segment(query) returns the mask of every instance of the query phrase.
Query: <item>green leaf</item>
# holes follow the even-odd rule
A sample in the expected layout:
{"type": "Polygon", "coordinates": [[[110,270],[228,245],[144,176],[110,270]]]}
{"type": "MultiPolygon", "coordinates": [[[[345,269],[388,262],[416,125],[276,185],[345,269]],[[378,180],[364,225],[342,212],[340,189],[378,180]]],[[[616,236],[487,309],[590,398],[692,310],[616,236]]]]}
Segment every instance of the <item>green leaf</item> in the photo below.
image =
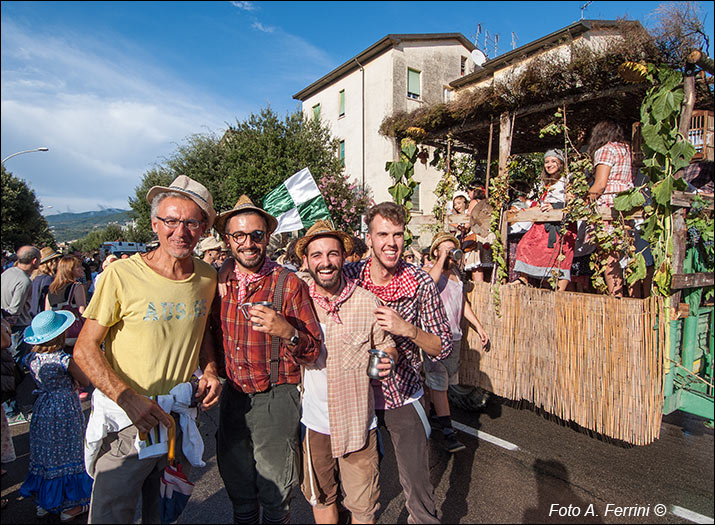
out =
{"type": "Polygon", "coordinates": [[[675,171],[687,167],[690,163],[690,161],[696,152],[694,146],[689,141],[683,140],[678,140],[670,149],[670,153],[672,160],[673,170],[675,171]]]}
{"type": "Polygon", "coordinates": [[[635,255],[635,260],[628,265],[634,267],[634,271],[627,277],[627,281],[630,286],[637,281],[645,278],[647,274],[647,270],[645,260],[642,253],[639,253],[635,255]]]}
{"type": "Polygon", "coordinates": [[[402,149],[402,153],[412,162],[414,162],[414,157],[416,156],[417,148],[416,144],[411,141],[405,145],[403,145],[402,149]]]}
{"type": "Polygon", "coordinates": [[[404,162],[393,162],[389,169],[390,176],[397,182],[401,181],[405,174],[407,166],[404,162]]]}
{"type": "Polygon", "coordinates": [[[660,295],[666,297],[670,295],[671,271],[669,266],[665,260],[660,267],[655,273],[653,280],[653,284],[657,291],[660,295]]]}
{"type": "Polygon", "coordinates": [[[659,133],[659,125],[644,125],[641,129],[641,133],[645,144],[651,149],[656,152],[666,154],[667,150],[664,143],[663,138],[659,133]]]}
{"type": "Polygon", "coordinates": [[[667,176],[666,178],[658,182],[653,186],[652,191],[652,195],[655,202],[663,206],[669,206],[673,189],[673,180],[672,176],[667,176]]]}
{"type": "Polygon", "coordinates": [[[655,240],[654,234],[658,225],[657,218],[654,214],[644,221],[641,226],[642,230],[642,235],[645,240],[649,242],[655,240]]]}
{"type": "Polygon", "coordinates": [[[632,208],[637,208],[643,206],[645,203],[645,198],[643,194],[638,190],[637,190],[631,195],[630,199],[630,203],[632,208]]]}

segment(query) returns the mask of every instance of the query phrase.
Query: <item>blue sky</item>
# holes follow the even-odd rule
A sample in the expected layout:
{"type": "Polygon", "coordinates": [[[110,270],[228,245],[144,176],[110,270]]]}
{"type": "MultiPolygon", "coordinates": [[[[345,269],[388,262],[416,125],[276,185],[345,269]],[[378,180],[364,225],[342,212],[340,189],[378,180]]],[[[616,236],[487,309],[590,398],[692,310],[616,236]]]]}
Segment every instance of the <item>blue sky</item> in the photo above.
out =
{"type": "MultiPolygon", "coordinates": [[[[557,2],[7,2],[1,3],[1,156],[46,145],[48,152],[23,154],[8,160],[5,167],[33,187],[46,213],[90,211],[105,207],[128,208],[128,201],[146,171],[172,154],[188,135],[210,131],[220,135],[227,126],[269,105],[281,116],[299,107],[291,96],[388,34],[459,32],[474,42],[478,23],[483,27],[479,47],[484,47],[484,31],[499,35],[498,54],[511,50],[512,31],[519,47],[579,20],[585,0],[557,2]]],[[[635,18],[648,27],[660,2],[616,2],[594,1],[584,10],[585,19],[635,18]]],[[[709,28],[713,25],[713,2],[698,2],[709,28]]],[[[486,51],[494,57],[493,42],[486,51]]]]}

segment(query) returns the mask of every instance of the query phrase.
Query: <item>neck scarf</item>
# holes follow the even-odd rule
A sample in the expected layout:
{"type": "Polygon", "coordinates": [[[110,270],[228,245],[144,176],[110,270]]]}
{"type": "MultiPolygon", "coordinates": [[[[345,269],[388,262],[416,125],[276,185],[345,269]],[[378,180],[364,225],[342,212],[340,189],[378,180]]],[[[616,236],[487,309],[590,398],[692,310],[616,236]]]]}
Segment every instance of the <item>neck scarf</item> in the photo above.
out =
{"type": "Polygon", "coordinates": [[[277,264],[267,257],[265,257],[264,262],[259,271],[255,273],[241,273],[237,264],[234,267],[234,276],[237,281],[237,300],[239,304],[243,304],[247,296],[248,286],[261,280],[265,277],[269,275],[274,271],[281,269],[281,266],[277,264]]]}
{"type": "Polygon", "coordinates": [[[398,263],[397,270],[390,281],[385,286],[378,286],[372,280],[370,270],[371,270],[372,256],[365,265],[363,272],[363,287],[375,294],[378,298],[387,303],[393,302],[405,297],[414,297],[419,285],[413,273],[409,269],[407,263],[401,260],[398,263]]]}
{"type": "Polygon", "coordinates": [[[317,294],[314,280],[309,287],[310,295],[316,305],[320,306],[324,310],[333,317],[337,324],[342,324],[339,314],[340,305],[346,301],[353,293],[357,286],[357,281],[348,278],[343,275],[345,280],[345,284],[339,296],[332,300],[325,296],[317,294]]]}

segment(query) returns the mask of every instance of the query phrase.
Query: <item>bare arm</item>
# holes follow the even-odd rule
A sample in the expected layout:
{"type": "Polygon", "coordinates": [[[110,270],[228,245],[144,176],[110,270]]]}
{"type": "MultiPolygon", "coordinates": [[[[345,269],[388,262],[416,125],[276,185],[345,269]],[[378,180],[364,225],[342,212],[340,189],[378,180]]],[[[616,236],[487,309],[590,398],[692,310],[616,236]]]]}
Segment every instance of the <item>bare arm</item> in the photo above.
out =
{"type": "Polygon", "coordinates": [[[70,359],[68,367],[68,372],[81,386],[86,387],[90,385],[90,382],[88,378],[75,362],[74,359],[70,359]]]}
{"type": "Polygon", "coordinates": [[[485,347],[489,339],[481,323],[473,311],[469,302],[465,298],[464,307],[464,316],[470,324],[474,326],[475,330],[480,337],[483,347],[485,347]]]}
{"type": "Polygon", "coordinates": [[[597,164],[595,171],[594,183],[589,190],[589,198],[593,201],[597,200],[602,195],[605,190],[611,169],[611,167],[605,164],[597,164]]]}
{"type": "Polygon", "coordinates": [[[207,322],[202,343],[200,350],[199,363],[203,373],[202,377],[199,381],[196,397],[200,398],[205,395],[202,401],[201,406],[203,410],[208,410],[218,403],[222,386],[218,378],[218,372],[215,354],[214,338],[207,322]]]}
{"type": "Polygon", "coordinates": [[[161,409],[157,403],[131,389],[116,373],[109,364],[100,346],[109,329],[92,319],[86,319],[74,349],[74,358],[77,364],[94,386],[114,401],[124,410],[140,432],[148,432],[160,422],[168,427],[171,423],[169,415],[161,409]]]}

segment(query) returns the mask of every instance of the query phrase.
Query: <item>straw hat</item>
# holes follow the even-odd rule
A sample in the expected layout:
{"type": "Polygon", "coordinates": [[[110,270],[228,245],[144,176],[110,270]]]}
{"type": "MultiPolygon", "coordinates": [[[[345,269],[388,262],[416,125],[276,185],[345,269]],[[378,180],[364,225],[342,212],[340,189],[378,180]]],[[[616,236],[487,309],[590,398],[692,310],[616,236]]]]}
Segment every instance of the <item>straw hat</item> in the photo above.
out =
{"type": "Polygon", "coordinates": [[[74,323],[76,319],[73,312],[65,310],[47,310],[40,313],[32,320],[31,325],[26,328],[23,335],[25,343],[33,345],[41,344],[50,341],[64,332],[74,323]]]}
{"type": "Polygon", "coordinates": [[[353,241],[351,236],[344,232],[334,229],[333,225],[328,220],[317,220],[304,236],[297,241],[295,247],[295,251],[298,257],[302,259],[304,255],[304,251],[307,245],[314,239],[318,237],[332,236],[339,239],[342,243],[346,253],[351,254],[353,250],[353,241]]]}
{"type": "Polygon", "coordinates": [[[199,243],[198,247],[199,253],[203,254],[204,253],[209,250],[222,250],[226,248],[226,246],[224,242],[217,239],[213,235],[204,239],[199,243]]]}
{"type": "Polygon", "coordinates": [[[224,212],[219,215],[214,226],[217,231],[222,234],[226,233],[224,229],[226,223],[228,219],[237,213],[244,211],[252,211],[262,216],[266,221],[268,230],[267,233],[270,234],[277,228],[278,223],[277,219],[264,210],[254,205],[254,204],[248,196],[244,194],[239,199],[234,207],[230,210],[224,212]]]}
{"type": "Polygon", "coordinates": [[[173,181],[169,187],[155,186],[150,189],[146,197],[147,201],[151,204],[152,200],[159,194],[165,192],[176,192],[181,194],[194,201],[208,216],[208,225],[207,229],[210,229],[216,218],[216,213],[213,207],[213,199],[209,191],[201,184],[185,175],[180,175],[173,181]]]}
{"type": "Polygon", "coordinates": [[[434,258],[434,252],[437,247],[443,242],[448,241],[452,241],[455,245],[456,248],[459,248],[461,244],[457,237],[450,233],[446,232],[439,232],[435,237],[430,248],[429,254],[430,258],[434,258]]]}
{"type": "Polygon", "coordinates": [[[56,258],[62,257],[62,254],[55,252],[51,247],[45,247],[41,249],[41,259],[40,264],[43,264],[52,260],[56,258]]]}

